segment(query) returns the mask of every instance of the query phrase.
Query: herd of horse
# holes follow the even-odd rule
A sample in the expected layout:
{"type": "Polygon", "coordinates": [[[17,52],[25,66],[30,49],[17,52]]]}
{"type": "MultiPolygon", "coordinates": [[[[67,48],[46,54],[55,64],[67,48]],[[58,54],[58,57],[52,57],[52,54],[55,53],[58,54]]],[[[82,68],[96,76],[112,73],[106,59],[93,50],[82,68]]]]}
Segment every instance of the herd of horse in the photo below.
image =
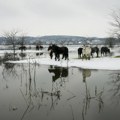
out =
{"type": "MultiPolygon", "coordinates": [[[[90,60],[91,56],[93,58],[94,57],[94,53],[96,53],[96,57],[99,57],[99,53],[101,52],[101,56],[106,56],[110,54],[110,49],[107,47],[101,47],[101,49],[100,49],[97,47],[92,47],[84,45],[83,47],[78,48],[78,58],[85,59],[86,59],[90,60]]],[[[60,47],[54,44],[52,46],[51,44],[48,48],[48,52],[49,51],[51,52],[49,53],[51,60],[53,57],[53,53],[55,56],[55,60],[58,60],[59,62],[60,58],[60,54],[62,54],[62,59],[68,60],[69,58],[69,53],[68,48],[64,46],[60,47]]]]}
{"type": "MultiPolygon", "coordinates": [[[[78,58],[84,59],[88,59],[89,60],[92,56],[92,58],[94,57],[94,53],[96,53],[96,57],[99,57],[100,55],[99,55],[101,52],[101,57],[102,56],[106,56],[110,54],[110,49],[107,47],[101,47],[101,49],[100,49],[96,46],[97,47],[92,47],[85,45],[81,46],[83,47],[78,48],[78,58]]],[[[69,58],[69,52],[68,47],[64,46],[60,47],[55,44],[51,44],[53,45],[49,45],[48,49],[51,60],[53,58],[53,54],[55,56],[55,60],[59,60],[58,61],[60,60],[60,55],[62,55],[62,59],[68,60],[69,58]]],[[[36,45],[36,50],[42,50],[43,48],[43,46],[41,45],[36,45]]],[[[27,49],[26,46],[22,45],[24,46],[19,47],[19,51],[20,50],[22,51],[27,49]]]]}
{"type": "Polygon", "coordinates": [[[80,48],[78,48],[78,58],[80,58],[85,59],[83,58],[88,59],[90,59],[91,56],[93,59],[94,53],[96,53],[96,57],[99,57],[99,53],[101,53],[101,56],[105,56],[110,55],[110,49],[107,47],[101,47],[101,49],[100,49],[97,47],[84,46],[80,48]]]}
{"type": "MultiPolygon", "coordinates": [[[[22,51],[24,51],[28,48],[24,45],[21,45],[18,49],[22,51]]],[[[36,45],[36,50],[42,50],[44,47],[41,45],[36,45]]]]}

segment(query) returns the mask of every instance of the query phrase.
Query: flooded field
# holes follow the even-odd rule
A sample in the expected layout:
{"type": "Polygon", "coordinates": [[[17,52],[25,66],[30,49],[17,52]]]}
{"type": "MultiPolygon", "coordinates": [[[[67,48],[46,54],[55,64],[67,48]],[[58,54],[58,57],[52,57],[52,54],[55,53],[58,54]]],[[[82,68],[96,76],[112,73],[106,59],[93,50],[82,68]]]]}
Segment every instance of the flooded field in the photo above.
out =
{"type": "Polygon", "coordinates": [[[1,64],[0,69],[0,120],[119,120],[120,116],[119,112],[120,110],[120,71],[93,70],[88,69],[72,68],[65,68],[54,66],[46,66],[35,64],[31,64],[1,64]]]}

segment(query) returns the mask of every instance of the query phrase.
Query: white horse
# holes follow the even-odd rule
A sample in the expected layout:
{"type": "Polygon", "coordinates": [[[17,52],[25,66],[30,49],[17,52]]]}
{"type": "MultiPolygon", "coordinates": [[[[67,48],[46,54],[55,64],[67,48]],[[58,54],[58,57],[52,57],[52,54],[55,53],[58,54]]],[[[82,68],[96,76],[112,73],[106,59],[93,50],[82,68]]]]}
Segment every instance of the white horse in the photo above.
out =
{"type": "Polygon", "coordinates": [[[86,59],[90,60],[91,52],[91,47],[88,46],[84,46],[82,52],[83,56],[82,59],[85,59],[88,60],[86,59]]]}

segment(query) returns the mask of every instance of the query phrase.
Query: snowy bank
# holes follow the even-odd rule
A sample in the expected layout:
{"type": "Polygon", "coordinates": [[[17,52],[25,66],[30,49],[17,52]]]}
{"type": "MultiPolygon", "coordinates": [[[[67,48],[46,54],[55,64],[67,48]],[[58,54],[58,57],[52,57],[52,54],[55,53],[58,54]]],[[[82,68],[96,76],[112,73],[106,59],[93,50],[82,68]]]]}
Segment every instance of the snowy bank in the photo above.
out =
{"type": "Polygon", "coordinates": [[[71,59],[67,61],[64,60],[56,61],[53,59],[51,60],[50,58],[46,58],[32,59],[28,60],[12,61],[7,61],[10,63],[30,63],[28,62],[32,63],[36,63],[42,65],[54,65],[64,67],[78,67],[88,69],[95,69],[110,70],[120,70],[120,58],[109,58],[103,57],[105,58],[93,58],[90,60],[73,59],[71,59]]]}

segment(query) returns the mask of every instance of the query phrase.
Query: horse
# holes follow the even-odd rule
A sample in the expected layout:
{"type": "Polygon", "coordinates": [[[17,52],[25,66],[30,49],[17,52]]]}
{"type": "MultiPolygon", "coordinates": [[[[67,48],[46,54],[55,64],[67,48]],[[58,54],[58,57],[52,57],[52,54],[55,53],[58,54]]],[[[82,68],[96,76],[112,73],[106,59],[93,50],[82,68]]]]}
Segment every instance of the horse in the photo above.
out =
{"type": "Polygon", "coordinates": [[[43,46],[40,45],[39,48],[41,51],[43,48],[43,46]]]}
{"type": "Polygon", "coordinates": [[[63,46],[64,47],[60,47],[54,44],[48,47],[48,51],[52,50],[50,51],[52,51],[51,56],[52,56],[54,52],[55,56],[55,60],[58,60],[59,62],[60,58],[60,54],[62,54],[62,59],[65,58],[65,60],[68,59],[68,48],[63,46]]]}
{"type": "Polygon", "coordinates": [[[82,56],[82,52],[83,48],[78,48],[78,58],[81,58],[82,56]]]}
{"type": "Polygon", "coordinates": [[[36,50],[39,50],[39,45],[36,45],[36,50]]]}
{"type": "Polygon", "coordinates": [[[102,47],[101,50],[101,57],[103,55],[104,56],[108,56],[106,55],[110,54],[110,49],[107,47],[102,47]]]}
{"type": "Polygon", "coordinates": [[[96,53],[98,58],[99,56],[99,48],[97,47],[92,47],[91,50],[91,55],[93,58],[93,54],[96,53]]]}
{"type": "Polygon", "coordinates": [[[88,60],[86,59],[90,60],[91,52],[91,47],[87,46],[84,46],[82,51],[83,57],[82,55],[82,59],[86,58],[84,59],[88,60]]]}
{"type": "Polygon", "coordinates": [[[19,50],[23,51],[24,49],[24,52],[27,48],[27,47],[23,45],[24,46],[20,46],[19,49],[19,50]]]}
{"type": "Polygon", "coordinates": [[[40,45],[36,45],[36,50],[42,50],[43,48],[44,47],[40,45]]]}

